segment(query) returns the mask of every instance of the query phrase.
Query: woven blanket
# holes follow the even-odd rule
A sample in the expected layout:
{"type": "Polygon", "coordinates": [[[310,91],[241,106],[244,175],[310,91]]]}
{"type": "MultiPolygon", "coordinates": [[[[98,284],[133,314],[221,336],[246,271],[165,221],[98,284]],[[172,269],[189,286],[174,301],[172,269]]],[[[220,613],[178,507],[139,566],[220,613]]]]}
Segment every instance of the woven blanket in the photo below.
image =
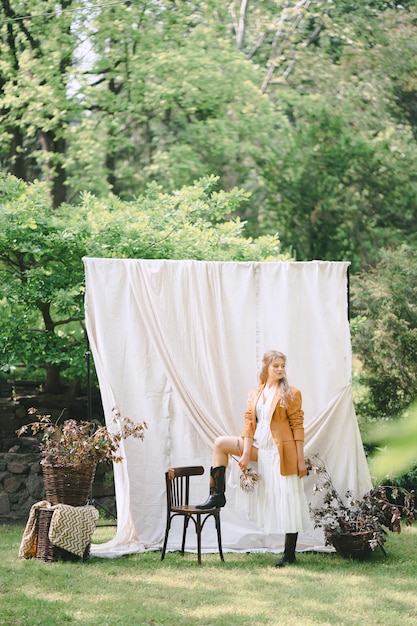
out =
{"type": "Polygon", "coordinates": [[[32,505],[22,539],[18,554],[19,558],[31,558],[36,556],[38,532],[38,519],[37,510],[42,509],[53,510],[48,536],[50,541],[56,546],[76,555],[82,557],[87,546],[91,541],[98,515],[97,509],[90,505],[78,507],[62,504],[52,505],[46,501],[41,501],[32,505]]]}
{"type": "Polygon", "coordinates": [[[73,507],[69,505],[61,504],[57,504],[54,510],[49,530],[49,539],[54,545],[78,556],[82,557],[86,548],[90,542],[95,529],[95,524],[98,517],[98,511],[94,506],[88,505],[80,507],[73,507]]]}

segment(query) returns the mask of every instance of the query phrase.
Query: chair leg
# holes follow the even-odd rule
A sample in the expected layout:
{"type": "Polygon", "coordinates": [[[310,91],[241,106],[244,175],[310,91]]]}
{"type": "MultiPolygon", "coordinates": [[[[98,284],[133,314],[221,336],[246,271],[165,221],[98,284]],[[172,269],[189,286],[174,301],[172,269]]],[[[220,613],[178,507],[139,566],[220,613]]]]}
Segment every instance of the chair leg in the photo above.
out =
{"type": "Polygon", "coordinates": [[[201,514],[197,514],[197,521],[196,525],[197,541],[198,560],[198,564],[201,565],[201,514]]]}
{"type": "Polygon", "coordinates": [[[187,515],[185,516],[184,517],[183,534],[182,541],[181,554],[184,555],[185,549],[186,535],[190,517],[187,515]]]}
{"type": "Polygon", "coordinates": [[[167,518],[167,521],[165,535],[164,542],[161,557],[161,561],[164,560],[165,556],[168,538],[171,523],[171,519],[169,515],[167,518]]]}
{"type": "Polygon", "coordinates": [[[221,528],[220,517],[220,513],[215,514],[215,521],[217,533],[218,545],[220,557],[223,562],[224,558],[222,550],[221,528]]]}
{"type": "MultiPolygon", "coordinates": [[[[204,524],[201,519],[202,515],[205,515],[205,510],[200,513],[196,514],[196,519],[189,515],[185,515],[184,518],[183,532],[181,550],[181,554],[184,555],[185,551],[186,535],[190,519],[194,520],[197,538],[197,545],[198,563],[200,566],[202,562],[201,553],[201,542],[202,528],[204,524]]],[[[222,546],[221,531],[220,512],[208,514],[208,518],[211,514],[214,517],[217,534],[218,546],[219,554],[222,561],[224,561],[222,546]]],[[[161,562],[165,557],[172,518],[169,516],[167,520],[165,535],[161,556],[161,562]]]]}

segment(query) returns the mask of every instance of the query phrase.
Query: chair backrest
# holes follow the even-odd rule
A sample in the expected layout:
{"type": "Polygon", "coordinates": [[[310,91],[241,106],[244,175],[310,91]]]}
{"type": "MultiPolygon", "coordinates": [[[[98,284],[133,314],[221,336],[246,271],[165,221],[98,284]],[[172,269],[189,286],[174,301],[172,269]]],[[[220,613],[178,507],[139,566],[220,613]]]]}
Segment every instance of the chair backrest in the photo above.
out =
{"type": "Polygon", "coordinates": [[[177,507],[189,505],[190,483],[190,477],[204,474],[204,466],[187,466],[184,467],[169,468],[165,474],[166,482],[167,505],[169,510],[174,507],[177,507]]]}

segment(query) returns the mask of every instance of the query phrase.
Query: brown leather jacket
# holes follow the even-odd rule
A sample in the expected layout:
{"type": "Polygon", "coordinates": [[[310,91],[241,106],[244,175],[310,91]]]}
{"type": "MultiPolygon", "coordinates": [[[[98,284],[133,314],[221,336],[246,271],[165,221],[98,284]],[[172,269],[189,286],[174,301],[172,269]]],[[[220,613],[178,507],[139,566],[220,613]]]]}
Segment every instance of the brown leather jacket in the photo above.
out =
{"type": "MultiPolygon", "coordinates": [[[[291,386],[291,395],[287,409],[278,405],[278,394],[275,395],[271,404],[271,420],[270,424],[272,437],[277,446],[280,458],[280,471],[282,475],[298,474],[298,464],[297,451],[295,441],[300,441],[304,442],[304,412],[302,409],[302,396],[300,390],[291,386]]],[[[245,420],[242,436],[253,438],[256,430],[256,405],[260,395],[265,385],[260,384],[250,390],[247,402],[247,407],[244,418],[245,420]]]]}

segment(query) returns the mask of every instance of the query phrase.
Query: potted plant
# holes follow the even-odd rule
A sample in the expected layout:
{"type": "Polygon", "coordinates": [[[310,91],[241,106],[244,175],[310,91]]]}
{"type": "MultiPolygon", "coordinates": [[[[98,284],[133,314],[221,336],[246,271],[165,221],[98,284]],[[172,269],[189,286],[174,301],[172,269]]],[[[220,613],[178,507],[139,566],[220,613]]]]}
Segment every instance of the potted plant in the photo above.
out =
{"type": "Polygon", "coordinates": [[[50,415],[39,415],[36,408],[29,409],[28,414],[36,414],[36,421],[23,426],[16,432],[20,437],[30,430],[33,435],[43,434],[40,445],[41,463],[44,480],[46,498],[52,505],[61,503],[76,506],[82,506],[86,504],[94,478],[97,462],[122,462],[119,450],[121,440],[131,436],[140,439],[144,439],[144,432],[147,426],[145,422],[135,423],[129,418],[122,418],[117,407],[113,407],[113,421],[107,426],[90,421],[78,421],[74,419],[68,419],[60,423],[61,415],[56,422],[52,422],[50,415]]]}
{"type": "Polygon", "coordinates": [[[321,497],[321,505],[313,507],[310,503],[310,508],[315,528],[323,528],[326,544],[331,545],[344,557],[351,557],[361,559],[369,558],[372,552],[379,546],[386,556],[384,545],[387,535],[386,529],[396,533],[401,533],[401,520],[405,519],[406,524],[410,525],[417,517],[417,513],[414,508],[414,493],[395,487],[387,485],[380,485],[372,489],[360,498],[355,498],[351,492],[347,491],[343,499],[338,493],[326,468],[319,456],[315,455],[307,460],[308,471],[313,473],[319,478],[314,486],[314,493],[321,497]],[[402,495],[402,504],[392,502],[398,500],[402,495]]]}

